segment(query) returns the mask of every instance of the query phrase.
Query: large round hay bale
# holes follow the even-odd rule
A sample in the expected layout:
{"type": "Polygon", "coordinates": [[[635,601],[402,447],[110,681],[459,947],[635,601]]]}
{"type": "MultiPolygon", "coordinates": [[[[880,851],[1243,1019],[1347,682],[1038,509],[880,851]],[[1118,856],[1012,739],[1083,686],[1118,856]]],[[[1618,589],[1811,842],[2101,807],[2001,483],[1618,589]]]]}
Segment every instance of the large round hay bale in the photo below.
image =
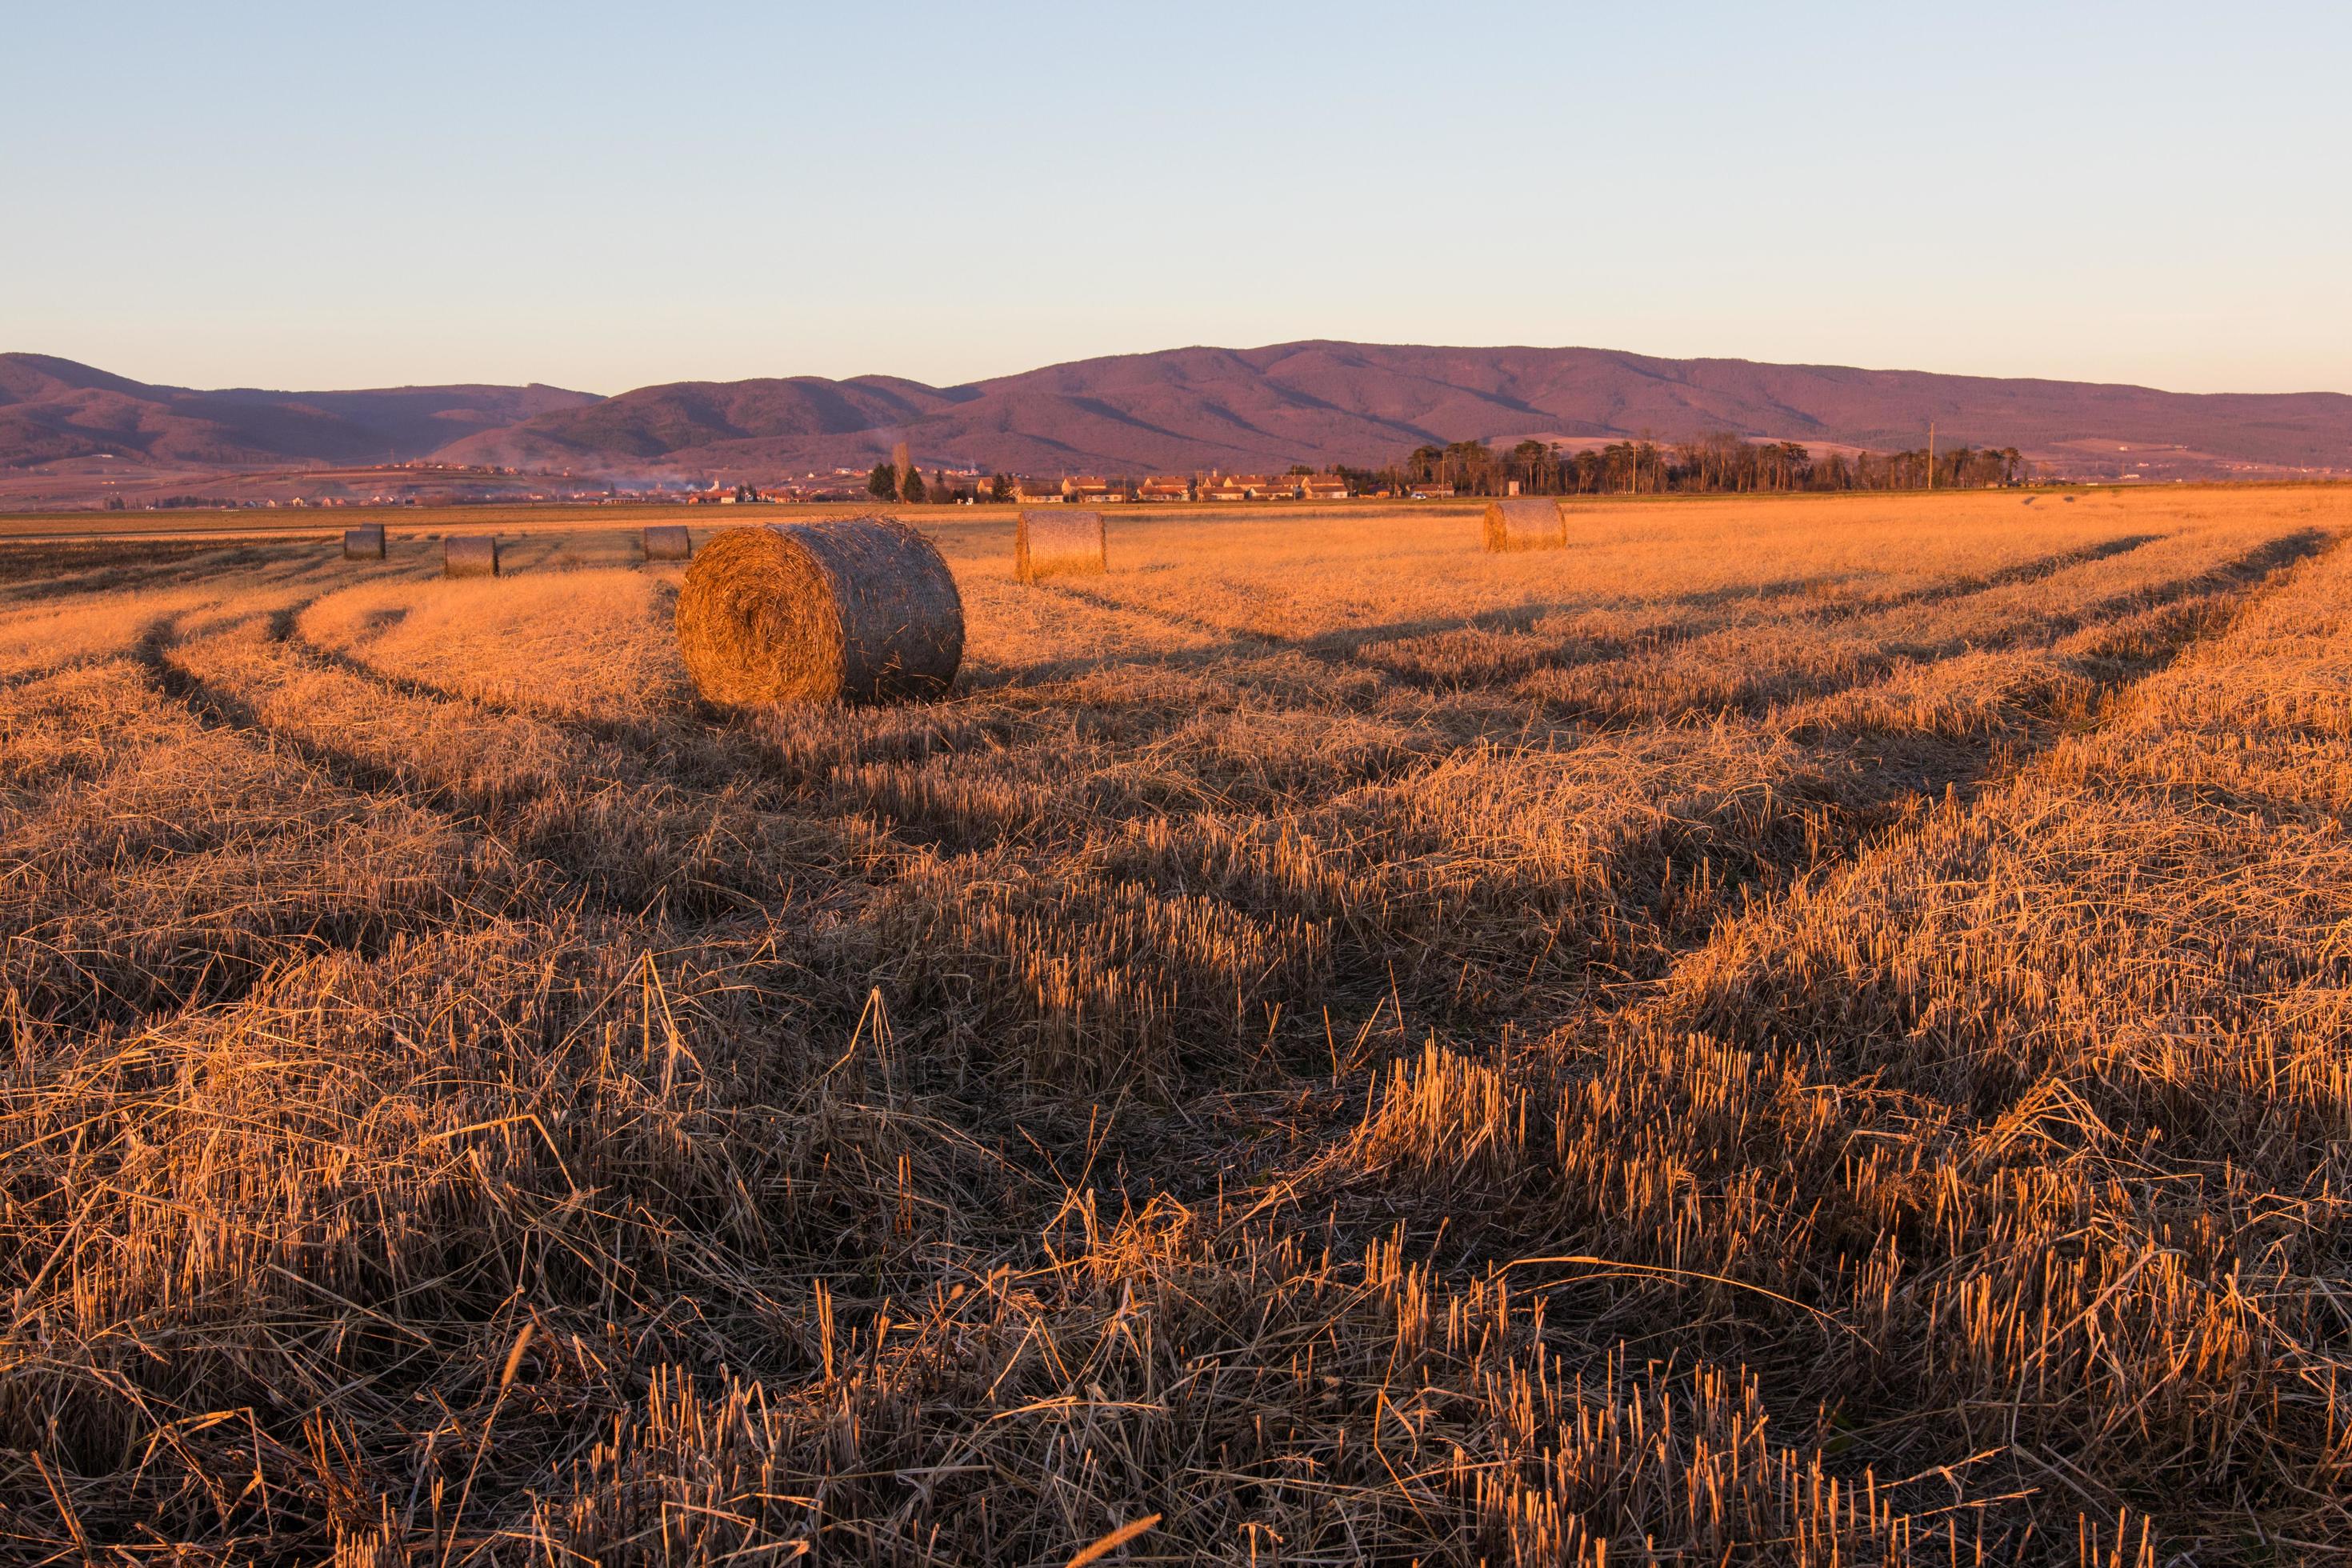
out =
{"type": "Polygon", "coordinates": [[[644,528],[642,533],[642,546],[645,559],[649,562],[689,560],[692,552],[689,531],[685,525],[651,525],[644,528]]]}
{"type": "Polygon", "coordinates": [[[793,700],[883,702],[939,695],[952,686],[965,640],[962,605],[953,577],[938,550],[913,527],[878,516],[811,523],[783,523],[729,530],[706,542],[688,567],[675,613],[680,649],[690,676],[705,699],[728,707],[793,700]]]}
{"type": "Polygon", "coordinates": [[[1104,521],[1098,510],[1025,509],[1019,513],[1015,544],[1015,576],[1024,583],[1055,574],[1100,574],[1106,570],[1104,521]]]}
{"type": "Polygon", "coordinates": [[[1555,500],[1545,498],[1511,498],[1490,500],[1484,516],[1485,546],[1489,552],[1511,552],[1563,548],[1567,542],[1567,521],[1564,508],[1555,500]]]}
{"type": "Polygon", "coordinates": [[[449,536],[445,539],[445,576],[452,578],[485,576],[498,576],[499,570],[499,551],[495,536],[449,536]]]}
{"type": "Polygon", "coordinates": [[[369,524],[344,530],[342,552],[345,559],[384,559],[386,554],[386,538],[384,526],[381,524],[369,524]]]}

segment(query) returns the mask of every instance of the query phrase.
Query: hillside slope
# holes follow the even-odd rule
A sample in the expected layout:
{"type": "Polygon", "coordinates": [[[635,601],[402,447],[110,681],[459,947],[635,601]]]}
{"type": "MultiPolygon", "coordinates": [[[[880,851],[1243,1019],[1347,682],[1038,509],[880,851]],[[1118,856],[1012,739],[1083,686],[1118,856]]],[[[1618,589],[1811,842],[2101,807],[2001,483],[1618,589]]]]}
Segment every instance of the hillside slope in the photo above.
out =
{"type": "Polygon", "coordinates": [[[51,355],[0,353],[0,468],[110,453],[163,463],[224,466],[296,462],[344,462],[424,458],[469,435],[596,403],[596,395],[548,386],[454,385],[324,392],[289,392],[241,389],[206,391],[141,383],[51,355]]]}
{"type": "Polygon", "coordinates": [[[2014,447],[2062,473],[2090,475],[2146,469],[2152,479],[2352,472],[2352,396],[2331,393],[2198,395],[2134,386],[1706,359],[1672,360],[1591,348],[1451,348],[1307,342],[1243,350],[1198,347],[1078,361],[946,389],[889,376],[671,383],[604,398],[548,386],[437,386],[341,392],[202,391],[142,384],[47,355],[0,354],[0,468],[100,455],[192,467],[383,461],[386,457],[622,474],[726,475],[763,479],[871,465],[903,438],[921,463],[1018,472],[1245,470],[1306,463],[1376,465],[1423,444],[1457,441],[1679,439],[1708,432],[1890,450],[1922,445],[1932,422],[1942,443],[2014,447]]]}
{"type": "Polygon", "coordinates": [[[2352,468],[2352,397],[2337,394],[2192,395],[2130,386],[1710,360],[1675,361],[1594,349],[1411,347],[1312,342],[1247,350],[1195,348],[1075,362],[947,390],[877,378],[677,384],[636,390],[591,407],[559,410],[469,439],[455,450],[474,460],[656,461],[720,470],[786,472],[870,464],[903,437],[921,461],[1024,471],[1256,468],[1292,462],[1377,464],[1422,444],[1465,439],[1684,437],[1709,431],[1888,449],[1923,445],[1931,421],[1944,442],[2017,447],[2044,460],[2078,459],[2098,445],[2176,447],[2175,458],[2219,470],[2241,464],[2284,469],[2352,468]]]}

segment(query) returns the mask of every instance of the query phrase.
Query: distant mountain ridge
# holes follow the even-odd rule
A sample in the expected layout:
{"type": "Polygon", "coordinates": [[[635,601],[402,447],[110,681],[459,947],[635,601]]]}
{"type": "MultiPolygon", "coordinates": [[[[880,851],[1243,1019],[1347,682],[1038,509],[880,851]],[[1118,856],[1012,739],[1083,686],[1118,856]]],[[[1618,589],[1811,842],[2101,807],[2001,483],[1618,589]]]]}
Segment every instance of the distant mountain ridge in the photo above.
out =
{"type": "Polygon", "coordinates": [[[547,386],[457,386],[304,393],[155,387],[47,355],[0,354],[0,468],[105,453],[158,463],[230,468],[419,459],[519,467],[775,479],[873,464],[903,438],[921,464],[1027,473],[1238,470],[1383,462],[1420,445],[1461,440],[1683,438],[1718,429],[1747,437],[1890,450],[1922,446],[1931,421],[1942,443],[2017,447],[2040,462],[2087,472],[2153,465],[2165,477],[2352,470],[2352,397],[2340,394],[2184,395],[2136,386],[1708,359],[1673,360],[1598,349],[1415,347],[1313,341],[1243,350],[1199,347],[1085,360],[947,388],[887,376],[773,378],[657,384],[607,397],[547,386]]]}
{"type": "Polygon", "coordinates": [[[239,389],[206,391],[140,383],[52,355],[0,353],[0,468],[111,452],[176,465],[236,467],[296,463],[352,463],[421,458],[480,430],[508,427],[540,415],[602,402],[596,395],[547,386],[464,385],[304,393],[239,389]]]}

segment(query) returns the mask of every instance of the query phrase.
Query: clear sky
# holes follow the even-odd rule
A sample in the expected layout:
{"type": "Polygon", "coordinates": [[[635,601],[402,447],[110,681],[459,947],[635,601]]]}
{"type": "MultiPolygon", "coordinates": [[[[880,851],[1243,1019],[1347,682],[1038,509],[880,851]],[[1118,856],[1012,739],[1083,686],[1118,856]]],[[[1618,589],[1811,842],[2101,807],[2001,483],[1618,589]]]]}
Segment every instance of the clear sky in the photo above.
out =
{"type": "Polygon", "coordinates": [[[1654,353],[2137,382],[2182,390],[2352,390],[2352,5],[2109,4],[1222,5],[376,4],[16,4],[0,49],[0,347],[58,353],[152,382],[314,388],[454,381],[546,381],[602,392],[677,379],[880,372],[945,384],[1100,353],[1328,337],[1394,342],[1582,344],[1654,353]]]}

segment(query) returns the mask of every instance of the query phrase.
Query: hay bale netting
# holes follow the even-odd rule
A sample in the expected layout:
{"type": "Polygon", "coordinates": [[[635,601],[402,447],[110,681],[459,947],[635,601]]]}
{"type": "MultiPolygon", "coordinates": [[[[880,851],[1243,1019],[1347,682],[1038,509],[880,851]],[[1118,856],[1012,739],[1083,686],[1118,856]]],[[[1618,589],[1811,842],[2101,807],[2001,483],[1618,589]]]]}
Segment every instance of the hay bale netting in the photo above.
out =
{"type": "Polygon", "coordinates": [[[366,559],[381,560],[386,557],[386,532],[383,524],[369,524],[344,530],[342,552],[344,558],[352,560],[366,559]]]}
{"type": "Polygon", "coordinates": [[[1513,498],[1490,500],[1484,515],[1485,547],[1491,552],[1509,552],[1563,548],[1567,542],[1567,519],[1565,510],[1557,500],[1545,498],[1513,498]]]}
{"type": "Polygon", "coordinates": [[[1062,574],[1100,574],[1106,570],[1104,521],[1099,511],[1059,508],[1023,510],[1018,516],[1015,546],[1015,576],[1023,582],[1062,574]]]}
{"type": "Polygon", "coordinates": [[[739,706],[783,701],[886,702],[939,695],[950,689],[961,661],[964,637],[963,610],[955,582],[939,551],[914,528],[887,518],[867,517],[813,523],[782,523],[729,530],[706,542],[691,561],[678,595],[676,618],[681,654],[698,691],[714,704],[739,706]]]}
{"type": "Polygon", "coordinates": [[[499,575],[499,553],[498,542],[494,536],[449,536],[445,539],[445,576],[454,578],[499,575]]]}
{"type": "Polygon", "coordinates": [[[692,552],[689,531],[685,525],[652,525],[644,528],[642,533],[644,558],[648,562],[678,561],[690,560],[692,552]]]}

